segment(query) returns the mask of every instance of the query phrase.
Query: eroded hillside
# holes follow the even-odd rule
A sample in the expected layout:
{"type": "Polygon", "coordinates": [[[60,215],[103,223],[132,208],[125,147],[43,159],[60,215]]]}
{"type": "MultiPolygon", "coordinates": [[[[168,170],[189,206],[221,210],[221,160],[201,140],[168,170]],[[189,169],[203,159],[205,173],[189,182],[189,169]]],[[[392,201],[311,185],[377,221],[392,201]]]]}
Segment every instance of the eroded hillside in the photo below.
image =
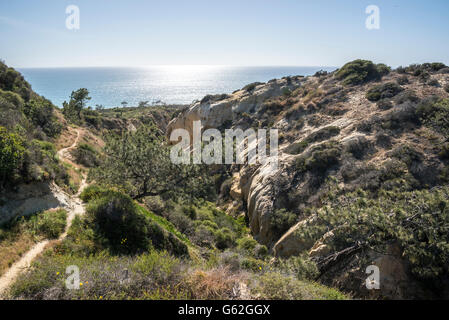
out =
{"type": "Polygon", "coordinates": [[[267,245],[276,257],[286,257],[307,253],[320,267],[320,280],[363,297],[381,296],[390,298],[447,297],[447,239],[448,217],[447,160],[447,118],[449,110],[449,68],[439,63],[415,65],[391,71],[386,65],[375,65],[368,61],[357,60],[330,74],[322,72],[310,77],[291,77],[251,85],[230,95],[209,96],[191,106],[169,124],[168,134],[177,127],[192,130],[192,121],[201,120],[204,128],[278,128],[280,137],[279,169],[273,170],[268,166],[232,166],[228,173],[229,178],[222,187],[221,204],[230,215],[246,214],[253,237],[261,243],[267,245]],[[372,264],[379,265],[382,285],[380,291],[370,292],[365,288],[365,268],[372,264]]]}

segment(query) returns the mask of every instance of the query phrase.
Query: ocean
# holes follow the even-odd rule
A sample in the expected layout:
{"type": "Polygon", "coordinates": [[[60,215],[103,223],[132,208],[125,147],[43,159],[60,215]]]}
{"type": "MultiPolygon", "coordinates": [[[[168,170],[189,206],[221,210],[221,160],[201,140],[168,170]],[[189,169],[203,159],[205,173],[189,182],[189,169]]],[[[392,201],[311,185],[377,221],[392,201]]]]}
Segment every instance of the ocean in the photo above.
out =
{"type": "Polygon", "coordinates": [[[60,108],[63,102],[69,100],[71,92],[80,88],[88,88],[91,98],[88,104],[90,106],[102,105],[107,108],[121,106],[122,101],[126,101],[128,106],[137,106],[140,101],[147,101],[151,104],[158,101],[168,104],[188,104],[209,94],[231,93],[252,82],[265,82],[275,78],[296,75],[312,75],[319,70],[331,71],[336,69],[331,67],[237,67],[223,66],[154,66],[150,67],[108,67],[74,68],[22,68],[18,69],[32,86],[33,90],[50,100],[60,108]]]}

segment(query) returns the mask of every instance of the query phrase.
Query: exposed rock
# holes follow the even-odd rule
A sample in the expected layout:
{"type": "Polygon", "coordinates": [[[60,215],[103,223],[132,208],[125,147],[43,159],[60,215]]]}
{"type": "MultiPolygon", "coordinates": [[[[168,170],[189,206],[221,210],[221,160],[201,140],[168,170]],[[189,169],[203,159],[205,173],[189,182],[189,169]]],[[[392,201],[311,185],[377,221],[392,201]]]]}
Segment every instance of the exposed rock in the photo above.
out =
{"type": "Polygon", "coordinates": [[[233,182],[230,189],[230,196],[235,200],[241,200],[242,198],[242,191],[240,185],[240,176],[238,172],[237,172],[233,174],[233,182]]]}
{"type": "Polygon", "coordinates": [[[298,234],[297,230],[306,224],[312,224],[316,219],[315,215],[310,218],[299,222],[287,231],[276,243],[273,248],[273,252],[275,256],[280,257],[287,257],[300,254],[300,253],[310,249],[310,248],[314,246],[314,241],[310,239],[306,239],[302,237],[298,234]]]}
{"type": "Polygon", "coordinates": [[[232,121],[240,113],[254,113],[259,109],[264,101],[268,98],[281,95],[284,90],[293,90],[301,86],[302,78],[296,77],[289,80],[285,79],[278,80],[256,86],[252,91],[240,90],[235,92],[231,95],[220,100],[221,96],[195,102],[187,109],[182,112],[179,116],[168,123],[167,136],[169,136],[173,130],[180,128],[188,130],[192,135],[193,127],[193,121],[201,120],[203,129],[214,128],[218,128],[227,122],[232,121]]]}
{"type": "Polygon", "coordinates": [[[0,206],[0,224],[4,223],[16,217],[25,216],[38,212],[60,207],[67,208],[70,206],[70,197],[66,194],[57,186],[53,183],[48,183],[40,182],[38,183],[24,184],[19,186],[16,192],[10,192],[2,195],[0,203],[4,203],[5,204],[0,206]]]}

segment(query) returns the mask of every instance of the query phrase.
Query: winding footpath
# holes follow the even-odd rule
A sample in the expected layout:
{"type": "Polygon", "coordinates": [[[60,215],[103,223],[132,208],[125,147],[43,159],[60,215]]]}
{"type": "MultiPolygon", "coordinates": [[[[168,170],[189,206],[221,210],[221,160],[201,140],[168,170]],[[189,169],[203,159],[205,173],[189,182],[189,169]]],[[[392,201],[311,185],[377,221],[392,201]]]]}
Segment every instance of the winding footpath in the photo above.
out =
{"type": "MultiPolygon", "coordinates": [[[[4,275],[0,277],[0,300],[11,284],[15,281],[22,271],[30,267],[32,262],[38,255],[42,253],[50,242],[50,240],[44,240],[37,243],[17,261],[16,261],[4,275]]],[[[75,216],[84,214],[85,210],[81,200],[79,196],[83,190],[87,186],[86,177],[83,173],[83,178],[78,191],[76,195],[70,197],[70,203],[69,210],[67,215],[66,228],[63,234],[61,234],[57,241],[63,240],[67,235],[69,229],[75,216]]],[[[80,130],[76,128],[77,136],[74,142],[71,146],[62,149],[57,152],[60,160],[70,162],[68,154],[70,150],[74,149],[77,145],[81,134],[80,130]]],[[[66,194],[60,187],[54,184],[53,188],[55,195],[66,194]]]]}

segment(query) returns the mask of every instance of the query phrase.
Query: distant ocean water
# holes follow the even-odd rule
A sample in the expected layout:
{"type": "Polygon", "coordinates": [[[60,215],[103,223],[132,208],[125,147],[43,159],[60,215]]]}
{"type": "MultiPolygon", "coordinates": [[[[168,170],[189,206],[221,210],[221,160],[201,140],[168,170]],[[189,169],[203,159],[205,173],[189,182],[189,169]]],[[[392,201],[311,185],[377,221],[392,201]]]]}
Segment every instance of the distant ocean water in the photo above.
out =
{"type": "Polygon", "coordinates": [[[122,67],[82,68],[24,68],[19,70],[37,93],[44,96],[58,106],[62,106],[63,101],[68,100],[72,91],[81,88],[87,88],[92,98],[88,104],[93,106],[100,104],[108,108],[120,106],[122,101],[128,102],[128,106],[135,106],[141,101],[155,102],[159,100],[168,104],[188,104],[209,94],[230,93],[250,83],[258,81],[265,82],[275,78],[297,75],[311,75],[322,69],[330,72],[336,68],[329,67],[241,67],[219,66],[155,66],[151,67],[134,67],[126,68],[122,67]]]}

